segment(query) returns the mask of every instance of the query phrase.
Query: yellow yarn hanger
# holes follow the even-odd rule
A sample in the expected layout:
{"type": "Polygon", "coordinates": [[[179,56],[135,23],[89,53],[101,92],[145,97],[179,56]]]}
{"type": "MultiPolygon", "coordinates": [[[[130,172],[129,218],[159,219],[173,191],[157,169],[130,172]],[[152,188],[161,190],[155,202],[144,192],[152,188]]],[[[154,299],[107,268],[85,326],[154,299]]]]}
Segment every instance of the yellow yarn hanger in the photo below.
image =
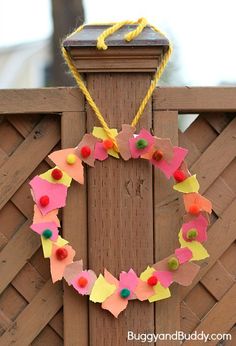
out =
{"type": "MultiPolygon", "coordinates": [[[[84,82],[81,76],[73,62],[69,54],[65,48],[61,45],[62,54],[73,76],[82,92],[96,115],[108,137],[113,141],[115,150],[118,150],[117,146],[116,141],[111,131],[102,114],[93,99],[84,83],[84,82]]],[[[143,30],[148,24],[147,20],[145,18],[141,18],[137,21],[133,21],[127,20],[120,22],[112,24],[112,26],[103,31],[100,35],[97,40],[97,49],[105,50],[108,48],[105,42],[106,38],[111,35],[125,25],[137,24],[137,28],[125,35],[124,39],[129,42],[136,38],[143,30]]],[[[169,48],[165,54],[160,65],[157,69],[146,94],[140,105],[138,110],[131,124],[131,126],[135,127],[140,119],[149,100],[168,62],[172,52],[172,46],[169,42],[169,48]]],[[[67,38],[76,33],[81,31],[84,27],[84,24],[78,28],[71,34],[67,38]]],[[[159,29],[152,25],[150,25],[151,28],[162,35],[163,34],[159,29]]]]}

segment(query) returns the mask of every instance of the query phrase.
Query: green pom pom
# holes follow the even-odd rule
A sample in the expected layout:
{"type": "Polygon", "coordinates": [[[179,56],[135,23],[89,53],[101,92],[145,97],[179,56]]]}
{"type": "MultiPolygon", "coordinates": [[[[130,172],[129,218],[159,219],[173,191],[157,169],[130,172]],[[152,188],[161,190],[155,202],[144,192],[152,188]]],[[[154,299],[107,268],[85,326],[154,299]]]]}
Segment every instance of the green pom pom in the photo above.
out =
{"type": "Polygon", "coordinates": [[[122,289],[120,292],[120,296],[123,298],[128,298],[130,295],[130,290],[126,288],[122,289]]]}
{"type": "Polygon", "coordinates": [[[192,240],[196,239],[196,238],[198,235],[198,233],[196,229],[190,229],[187,233],[186,237],[188,238],[186,239],[192,240]]]}
{"type": "Polygon", "coordinates": [[[51,238],[52,234],[52,231],[49,229],[45,229],[47,230],[44,230],[42,234],[44,238],[48,239],[51,238]]]}
{"type": "Polygon", "coordinates": [[[139,139],[136,143],[136,148],[139,149],[143,149],[148,146],[148,142],[144,139],[139,139]]]}
{"type": "Polygon", "coordinates": [[[177,270],[179,266],[179,262],[177,258],[175,257],[171,257],[168,261],[168,266],[169,270],[173,271],[177,270]]]}

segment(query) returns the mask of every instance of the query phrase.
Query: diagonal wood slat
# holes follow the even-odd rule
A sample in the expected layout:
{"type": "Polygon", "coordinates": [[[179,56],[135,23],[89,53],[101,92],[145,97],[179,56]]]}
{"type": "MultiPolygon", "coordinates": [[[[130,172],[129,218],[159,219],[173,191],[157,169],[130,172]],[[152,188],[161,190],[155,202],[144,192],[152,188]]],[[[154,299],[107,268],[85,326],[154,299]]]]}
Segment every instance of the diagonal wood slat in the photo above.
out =
{"type": "Polygon", "coordinates": [[[1,338],[0,343],[1,346],[6,346],[14,344],[16,346],[28,346],[46,325],[62,306],[61,284],[57,284],[53,285],[50,279],[31,302],[23,311],[17,318],[15,322],[8,328],[1,338]]]}
{"type": "Polygon", "coordinates": [[[207,189],[213,182],[222,172],[227,165],[236,157],[236,116],[226,128],[217,138],[207,149],[195,163],[191,166],[191,170],[197,174],[200,183],[201,189],[201,193],[204,193],[207,189]]]}
{"type": "Polygon", "coordinates": [[[37,166],[60,139],[60,134],[57,122],[47,118],[41,121],[39,125],[38,124],[8,160],[0,169],[0,208],[2,208],[11,197],[37,166]]]}
{"type": "Polygon", "coordinates": [[[210,253],[210,257],[205,261],[206,265],[201,269],[198,275],[191,286],[181,288],[181,294],[182,300],[210,269],[216,261],[225,251],[232,243],[236,238],[236,212],[235,214],[236,206],[236,198],[227,210],[223,214],[213,225],[209,230],[208,235],[208,240],[205,246],[209,253],[210,253]]]}
{"type": "MultiPolygon", "coordinates": [[[[232,287],[224,296],[210,311],[198,326],[195,330],[199,333],[203,331],[210,334],[216,333],[225,333],[234,326],[236,316],[235,312],[236,300],[236,283],[232,287]],[[223,318],[218,318],[221,316],[223,318]]],[[[202,341],[197,341],[186,341],[182,344],[185,346],[202,346],[202,341]]],[[[212,340],[207,342],[207,345],[212,346],[217,345],[217,341],[212,340]]]]}
{"type": "Polygon", "coordinates": [[[18,231],[15,235],[7,244],[3,249],[0,254],[0,264],[1,262],[0,271],[0,294],[16,275],[27,262],[27,261],[36,251],[41,245],[39,237],[33,232],[29,231],[30,222],[28,220],[18,231]]]}

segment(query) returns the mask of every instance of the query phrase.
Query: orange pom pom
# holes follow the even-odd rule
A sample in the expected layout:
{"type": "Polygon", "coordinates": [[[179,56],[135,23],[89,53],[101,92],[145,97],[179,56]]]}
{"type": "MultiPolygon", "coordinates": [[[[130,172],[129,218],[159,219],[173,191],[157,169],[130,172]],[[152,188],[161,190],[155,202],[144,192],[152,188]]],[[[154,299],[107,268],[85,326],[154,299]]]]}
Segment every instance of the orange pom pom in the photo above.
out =
{"type": "Polygon", "coordinates": [[[83,288],[86,287],[87,283],[88,285],[88,280],[84,277],[80,277],[77,282],[79,287],[83,288]]]}
{"type": "Polygon", "coordinates": [[[153,153],[152,158],[153,160],[158,161],[162,160],[163,156],[163,154],[160,150],[157,150],[153,153]]]}
{"type": "Polygon", "coordinates": [[[111,139],[106,139],[103,141],[103,145],[106,150],[112,149],[114,145],[114,144],[111,139]]]}
{"type": "Polygon", "coordinates": [[[194,215],[198,215],[200,212],[200,208],[197,206],[199,205],[193,204],[191,206],[190,204],[189,210],[188,210],[190,214],[194,215]]]}

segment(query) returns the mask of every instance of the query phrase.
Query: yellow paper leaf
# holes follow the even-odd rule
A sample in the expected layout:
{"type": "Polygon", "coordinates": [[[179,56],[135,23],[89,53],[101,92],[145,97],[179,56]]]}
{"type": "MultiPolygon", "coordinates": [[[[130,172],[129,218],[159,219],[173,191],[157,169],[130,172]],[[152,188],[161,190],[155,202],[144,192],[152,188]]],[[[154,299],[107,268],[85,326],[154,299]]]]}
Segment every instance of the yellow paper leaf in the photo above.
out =
{"type": "Polygon", "coordinates": [[[198,192],[199,190],[199,184],[197,178],[196,180],[196,175],[193,175],[184,180],[184,181],[174,185],[173,188],[175,190],[184,193],[189,193],[198,192]]]}
{"type": "Polygon", "coordinates": [[[152,275],[154,271],[155,273],[155,269],[148,266],[146,270],[140,274],[140,279],[143,281],[147,281],[152,275]]]}
{"type": "Polygon", "coordinates": [[[100,303],[104,302],[107,298],[113,294],[116,289],[116,286],[107,282],[101,273],[95,282],[92,291],[90,295],[90,300],[94,302],[95,304],[96,302],[100,303]]]}
{"type": "Polygon", "coordinates": [[[61,247],[69,243],[68,242],[68,241],[64,239],[60,236],[58,236],[58,238],[56,242],[53,242],[49,239],[47,239],[42,236],[41,235],[41,240],[43,251],[44,256],[45,258],[49,258],[51,256],[52,248],[53,244],[57,244],[56,245],[61,247]]]}
{"type": "MultiPolygon", "coordinates": [[[[109,138],[106,133],[102,127],[94,127],[93,130],[92,134],[97,138],[104,140],[109,138]]],[[[117,152],[115,150],[111,149],[107,151],[109,155],[110,155],[116,158],[119,158],[119,156],[117,152]]],[[[110,129],[113,136],[116,137],[118,133],[117,129],[110,129]]]]}
{"type": "Polygon", "coordinates": [[[160,283],[156,283],[158,284],[153,287],[154,288],[155,294],[148,299],[150,303],[153,302],[164,299],[169,298],[171,295],[169,288],[164,288],[160,283]]]}
{"type": "Polygon", "coordinates": [[[72,179],[67,173],[63,171],[63,175],[61,179],[59,180],[54,180],[51,175],[52,170],[59,167],[54,167],[56,168],[51,169],[40,175],[38,176],[40,177],[45,180],[46,180],[51,183],[58,183],[63,184],[68,187],[70,186],[72,179]]]}
{"type": "Polygon", "coordinates": [[[183,239],[182,235],[182,231],[180,231],[179,234],[179,241],[181,245],[181,248],[185,247],[189,248],[192,252],[193,256],[191,260],[201,260],[206,258],[210,256],[209,255],[207,251],[200,242],[196,241],[194,241],[188,242],[183,239]]]}

